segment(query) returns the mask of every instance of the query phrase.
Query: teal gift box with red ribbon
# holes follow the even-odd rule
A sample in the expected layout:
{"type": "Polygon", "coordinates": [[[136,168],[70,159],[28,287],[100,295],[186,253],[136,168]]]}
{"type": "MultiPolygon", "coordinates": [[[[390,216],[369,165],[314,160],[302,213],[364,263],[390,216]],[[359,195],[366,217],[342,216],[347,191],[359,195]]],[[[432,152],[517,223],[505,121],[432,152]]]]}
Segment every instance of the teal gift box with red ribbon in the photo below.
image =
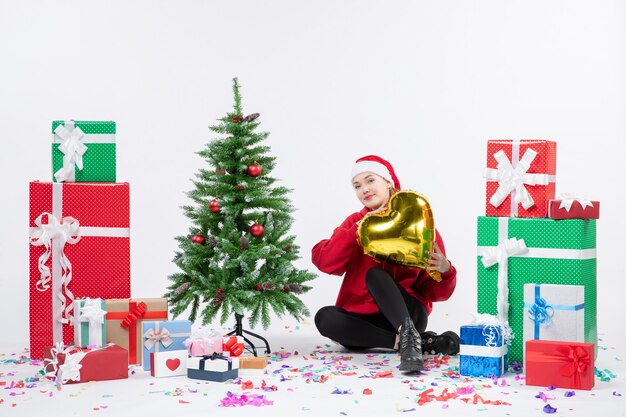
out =
{"type": "Polygon", "coordinates": [[[526,344],[525,369],[526,375],[526,384],[534,386],[554,386],[558,388],[590,390],[594,387],[594,343],[582,343],[544,340],[528,340],[526,344]]]}
{"type": "Polygon", "coordinates": [[[523,335],[524,341],[531,340],[543,340],[585,342],[584,304],[585,290],[584,286],[576,285],[530,284],[524,284],[524,314],[523,335]]]}

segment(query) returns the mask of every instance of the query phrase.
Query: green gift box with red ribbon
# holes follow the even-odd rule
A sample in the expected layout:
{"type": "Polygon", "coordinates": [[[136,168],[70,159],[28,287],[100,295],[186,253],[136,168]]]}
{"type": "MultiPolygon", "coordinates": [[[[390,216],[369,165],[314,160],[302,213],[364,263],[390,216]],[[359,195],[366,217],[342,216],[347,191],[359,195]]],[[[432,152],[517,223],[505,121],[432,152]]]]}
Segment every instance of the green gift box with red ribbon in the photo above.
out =
{"type": "Polygon", "coordinates": [[[168,319],[168,302],[166,298],[132,298],[128,299],[111,299],[105,300],[107,315],[106,329],[108,341],[116,344],[128,350],[129,354],[129,364],[140,364],[142,360],[142,323],[148,321],[162,321],[168,319]]]}
{"type": "Polygon", "coordinates": [[[590,343],[583,343],[542,340],[528,340],[526,344],[525,368],[527,385],[547,387],[554,386],[558,388],[590,390],[594,387],[594,345],[590,343]]]}
{"type": "Polygon", "coordinates": [[[501,321],[508,321],[514,335],[509,348],[509,360],[522,362],[524,357],[524,317],[528,313],[524,305],[524,285],[532,283],[584,286],[584,342],[597,344],[597,319],[596,315],[597,295],[596,270],[596,220],[583,220],[579,219],[557,220],[545,218],[516,218],[479,216],[478,223],[477,290],[478,312],[497,315],[501,321]]]}

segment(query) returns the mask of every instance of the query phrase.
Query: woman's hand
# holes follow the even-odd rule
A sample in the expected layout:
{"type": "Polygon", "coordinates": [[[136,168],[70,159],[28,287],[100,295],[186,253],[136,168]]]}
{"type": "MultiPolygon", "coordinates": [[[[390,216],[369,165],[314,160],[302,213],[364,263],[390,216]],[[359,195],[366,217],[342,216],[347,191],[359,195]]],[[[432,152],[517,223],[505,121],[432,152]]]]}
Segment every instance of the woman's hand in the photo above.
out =
{"type": "Polygon", "coordinates": [[[451,265],[447,258],[442,254],[438,245],[435,240],[434,246],[434,250],[427,253],[432,257],[426,261],[431,265],[426,268],[427,271],[438,271],[442,273],[449,271],[451,265]]]}

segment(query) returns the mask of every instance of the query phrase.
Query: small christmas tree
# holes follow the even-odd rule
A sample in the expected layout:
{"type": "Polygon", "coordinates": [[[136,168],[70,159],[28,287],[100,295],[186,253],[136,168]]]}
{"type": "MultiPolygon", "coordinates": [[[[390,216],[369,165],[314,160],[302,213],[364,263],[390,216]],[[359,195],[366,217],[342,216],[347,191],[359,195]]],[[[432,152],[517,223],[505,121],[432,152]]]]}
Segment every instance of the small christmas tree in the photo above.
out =
{"type": "Polygon", "coordinates": [[[268,155],[270,148],[261,144],[270,134],[254,132],[259,125],[258,113],[243,116],[238,80],[233,81],[234,109],[220,120],[219,124],[209,127],[212,131],[225,137],[212,140],[199,154],[213,168],[200,170],[193,181],[195,188],[187,194],[196,204],[183,207],[184,213],[192,222],[189,235],[176,237],[180,250],[176,253],[174,261],[181,271],[170,276],[171,284],[166,295],[169,299],[172,313],[178,316],[191,305],[190,320],[195,321],[199,314],[204,325],[212,322],[219,312],[222,325],[235,314],[239,321],[246,312],[250,312],[250,325],[254,328],[260,319],[264,329],[270,325],[270,309],[280,316],[287,313],[299,320],[310,313],[298,295],[311,290],[305,283],[316,276],[305,270],[298,270],[291,263],[298,259],[299,248],[294,242],[295,236],[288,234],[293,221],[291,213],[293,209],[287,196],[290,190],[277,185],[271,174],[276,159],[268,155]]]}

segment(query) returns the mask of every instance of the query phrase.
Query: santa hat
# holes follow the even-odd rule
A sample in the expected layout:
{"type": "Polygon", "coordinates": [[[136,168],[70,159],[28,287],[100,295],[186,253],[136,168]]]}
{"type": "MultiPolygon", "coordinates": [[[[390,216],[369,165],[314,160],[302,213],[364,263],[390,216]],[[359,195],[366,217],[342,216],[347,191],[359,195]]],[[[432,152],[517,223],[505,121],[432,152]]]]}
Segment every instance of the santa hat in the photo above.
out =
{"type": "Polygon", "coordinates": [[[366,172],[370,172],[378,175],[393,184],[396,189],[401,189],[399,181],[391,164],[384,159],[374,155],[369,155],[359,158],[356,162],[352,170],[352,179],[359,174],[366,172]]]}

